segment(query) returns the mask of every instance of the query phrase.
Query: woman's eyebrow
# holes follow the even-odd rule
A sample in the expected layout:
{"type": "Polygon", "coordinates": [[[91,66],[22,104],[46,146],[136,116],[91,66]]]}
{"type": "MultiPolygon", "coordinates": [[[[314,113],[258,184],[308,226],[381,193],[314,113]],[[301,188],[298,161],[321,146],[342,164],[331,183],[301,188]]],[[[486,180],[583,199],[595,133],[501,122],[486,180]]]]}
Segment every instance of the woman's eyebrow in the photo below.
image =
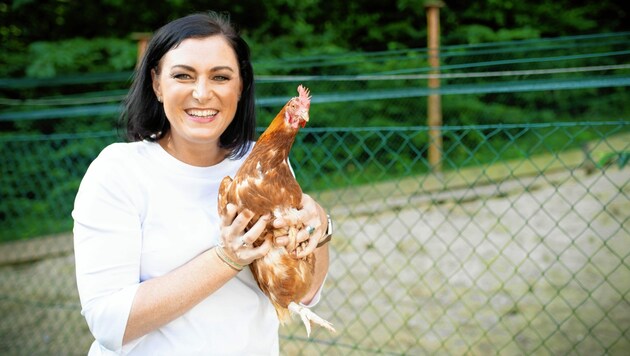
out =
{"type": "Polygon", "coordinates": [[[171,67],[171,69],[179,69],[177,68],[183,69],[189,71],[195,71],[193,67],[186,65],[180,64],[176,64],[171,67]]]}
{"type": "Polygon", "coordinates": [[[212,71],[229,70],[229,71],[234,72],[234,69],[232,67],[228,66],[217,66],[212,68],[212,71]]]}
{"type": "MultiPolygon", "coordinates": [[[[195,70],[193,67],[186,65],[180,64],[176,64],[171,67],[171,69],[175,69],[180,68],[189,71],[195,72],[195,70]]],[[[216,66],[210,69],[213,71],[226,70],[228,70],[234,73],[234,69],[232,67],[228,66],[216,66]]]]}

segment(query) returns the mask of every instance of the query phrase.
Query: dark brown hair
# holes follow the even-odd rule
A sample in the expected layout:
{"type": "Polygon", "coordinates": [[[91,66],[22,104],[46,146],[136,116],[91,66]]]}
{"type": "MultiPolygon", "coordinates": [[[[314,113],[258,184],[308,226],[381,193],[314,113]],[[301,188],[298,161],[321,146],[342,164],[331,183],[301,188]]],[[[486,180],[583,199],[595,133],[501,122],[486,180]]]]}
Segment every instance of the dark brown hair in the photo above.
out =
{"type": "Polygon", "coordinates": [[[189,15],[175,20],[157,30],[149,43],[135,74],[130,90],[124,102],[121,117],[121,121],[125,127],[125,138],[129,141],[139,141],[144,140],[155,141],[170,130],[170,125],[167,119],[162,105],[158,102],[152,87],[151,70],[157,69],[160,60],[166,53],[177,46],[183,41],[190,38],[203,38],[215,35],[224,36],[236,53],[243,88],[234,118],[220,138],[221,147],[228,149],[231,157],[237,158],[242,156],[248,151],[250,143],[254,138],[256,126],[254,80],[249,47],[236,31],[232,25],[227,15],[210,12],[189,15]]]}

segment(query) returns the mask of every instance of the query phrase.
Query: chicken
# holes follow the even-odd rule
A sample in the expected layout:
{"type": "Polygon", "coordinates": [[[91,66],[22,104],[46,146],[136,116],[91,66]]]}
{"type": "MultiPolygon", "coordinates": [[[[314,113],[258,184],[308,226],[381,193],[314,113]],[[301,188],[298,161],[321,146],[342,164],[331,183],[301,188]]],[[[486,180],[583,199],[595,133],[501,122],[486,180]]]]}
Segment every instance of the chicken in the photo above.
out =
{"type": "MultiPolygon", "coordinates": [[[[277,217],[285,217],[295,213],[301,208],[302,190],[289,167],[288,156],[299,128],[305,126],[309,119],[310,91],[301,85],[297,88],[299,95],[289,100],[260,137],[251,152],[233,178],[225,177],[220,184],[218,203],[219,214],[224,217],[228,203],[236,204],[238,213],[247,209],[255,213],[248,229],[262,216],[267,214],[277,217]]],[[[253,246],[258,246],[268,239],[275,243],[275,237],[288,235],[290,242],[286,247],[274,244],[266,256],[251,262],[250,268],[259,287],[270,298],[282,325],[291,319],[290,311],[300,315],[309,336],[311,329],[311,321],[334,332],[332,325],[299,303],[310,289],[314,273],[315,257],[313,253],[303,258],[296,258],[296,251],[304,248],[308,241],[297,244],[297,232],[305,227],[300,224],[290,226],[286,229],[273,229],[272,219],[253,246]]]]}

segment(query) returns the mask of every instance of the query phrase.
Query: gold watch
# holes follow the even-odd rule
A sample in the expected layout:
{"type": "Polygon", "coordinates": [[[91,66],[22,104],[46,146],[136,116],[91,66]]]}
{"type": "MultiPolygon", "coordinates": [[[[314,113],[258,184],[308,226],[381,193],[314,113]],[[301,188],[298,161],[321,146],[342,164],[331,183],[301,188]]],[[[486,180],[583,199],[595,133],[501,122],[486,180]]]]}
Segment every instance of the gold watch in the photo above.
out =
{"type": "Polygon", "coordinates": [[[324,245],[330,241],[332,237],[333,231],[333,222],[330,216],[331,215],[327,215],[327,228],[325,233],[320,239],[317,245],[317,249],[318,248],[324,245]]]}

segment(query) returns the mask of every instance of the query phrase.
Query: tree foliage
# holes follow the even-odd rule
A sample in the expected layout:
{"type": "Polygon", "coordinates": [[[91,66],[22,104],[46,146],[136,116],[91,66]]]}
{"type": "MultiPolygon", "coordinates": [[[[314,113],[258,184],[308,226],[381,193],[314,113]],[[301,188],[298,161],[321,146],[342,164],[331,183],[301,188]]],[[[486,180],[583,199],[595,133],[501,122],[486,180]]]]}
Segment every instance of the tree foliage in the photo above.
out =
{"type": "MultiPolygon", "coordinates": [[[[269,58],[316,53],[334,53],[342,51],[372,51],[392,49],[425,47],[426,43],[426,19],[423,0],[398,0],[394,1],[362,0],[333,1],[319,0],[244,0],[236,2],[232,0],[216,0],[211,3],[199,0],[168,0],[157,3],[149,0],[126,1],[122,0],[80,1],[56,0],[16,0],[0,4],[0,77],[17,76],[47,76],[53,73],[81,72],[85,68],[65,68],[63,63],[51,70],[51,65],[33,65],[39,58],[42,42],[64,43],[65,47],[56,47],[57,51],[69,53],[67,60],[80,57],[78,47],[85,46],[88,42],[80,43],[77,39],[110,41],[123,40],[134,46],[130,36],[133,32],[151,32],[170,20],[190,13],[209,10],[228,12],[252,46],[254,52],[258,57],[269,58]]],[[[527,1],[493,0],[473,1],[451,0],[446,2],[441,14],[443,44],[460,44],[617,31],[624,31],[630,29],[625,2],[620,0],[603,0],[595,2],[586,0],[539,0],[527,1]]],[[[121,62],[113,62],[110,70],[119,70],[121,62]]],[[[54,63],[63,61],[58,54],[54,63]]],[[[122,62],[132,68],[127,58],[122,62]]],[[[96,67],[100,65],[99,59],[94,59],[96,67]]]]}

